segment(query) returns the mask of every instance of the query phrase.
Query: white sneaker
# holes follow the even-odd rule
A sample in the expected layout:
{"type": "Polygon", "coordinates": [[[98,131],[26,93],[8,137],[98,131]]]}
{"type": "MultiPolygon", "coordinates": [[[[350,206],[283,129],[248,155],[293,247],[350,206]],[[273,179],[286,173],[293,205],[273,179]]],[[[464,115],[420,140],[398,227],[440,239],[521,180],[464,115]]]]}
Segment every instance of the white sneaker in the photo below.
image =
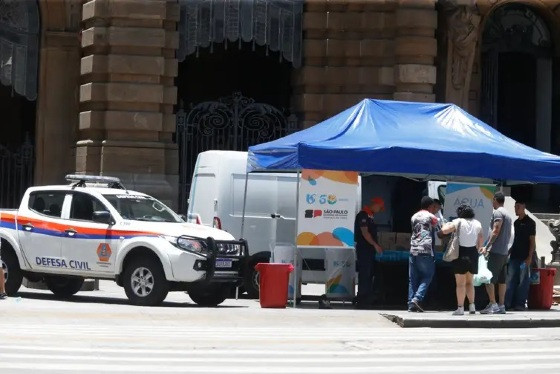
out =
{"type": "Polygon", "coordinates": [[[469,306],[469,314],[475,314],[476,312],[476,308],[474,303],[471,303],[469,306]]]}
{"type": "Polygon", "coordinates": [[[493,313],[500,314],[506,314],[506,310],[505,305],[499,305],[498,307],[498,311],[493,313]]]}
{"type": "Polygon", "coordinates": [[[457,310],[456,310],[451,314],[455,316],[460,316],[464,315],[464,307],[458,307],[457,310]]]}
{"type": "Polygon", "coordinates": [[[487,305],[488,306],[479,312],[482,314],[493,314],[498,312],[499,310],[497,303],[490,303],[487,305]]]}

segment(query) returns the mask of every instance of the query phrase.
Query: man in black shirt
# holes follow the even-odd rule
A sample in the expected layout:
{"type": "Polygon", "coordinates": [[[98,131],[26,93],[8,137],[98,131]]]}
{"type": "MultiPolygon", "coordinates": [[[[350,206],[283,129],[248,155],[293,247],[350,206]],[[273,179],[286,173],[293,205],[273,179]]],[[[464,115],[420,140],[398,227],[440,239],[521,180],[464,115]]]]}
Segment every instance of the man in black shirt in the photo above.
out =
{"type": "Polygon", "coordinates": [[[508,281],[505,301],[506,309],[511,310],[524,310],[528,295],[530,282],[529,282],[531,263],[535,249],[535,244],[536,226],[535,221],[526,214],[524,201],[517,199],[515,206],[515,212],[518,218],[514,223],[514,241],[510,251],[510,256],[508,264],[508,281]]]}
{"type": "Polygon", "coordinates": [[[384,203],[383,199],[376,197],[371,200],[369,205],[363,207],[361,211],[356,216],[354,228],[354,238],[356,245],[358,276],[358,292],[356,302],[358,308],[368,308],[372,305],[373,287],[372,283],[375,255],[377,251],[380,255],[383,251],[377,240],[377,228],[373,220],[375,214],[384,209],[384,203]]]}

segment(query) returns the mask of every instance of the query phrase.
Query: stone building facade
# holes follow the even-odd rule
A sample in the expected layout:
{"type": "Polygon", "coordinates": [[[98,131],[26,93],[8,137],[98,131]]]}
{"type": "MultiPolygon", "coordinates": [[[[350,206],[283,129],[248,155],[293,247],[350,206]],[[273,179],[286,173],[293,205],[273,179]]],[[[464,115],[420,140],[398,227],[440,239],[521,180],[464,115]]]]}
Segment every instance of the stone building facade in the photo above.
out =
{"type": "Polygon", "coordinates": [[[0,0],[0,110],[8,114],[2,125],[14,133],[12,145],[25,141],[18,128],[26,128],[33,142],[34,184],[59,183],[67,172],[119,175],[131,187],[152,193],[176,207],[189,168],[184,166],[195,150],[223,147],[242,149],[253,142],[284,134],[255,128],[255,138],[244,127],[232,142],[218,138],[232,136],[217,124],[180,142],[177,124],[195,126],[191,118],[205,119],[204,115],[188,117],[198,103],[206,103],[206,109],[222,107],[236,119],[230,126],[241,126],[240,110],[252,107],[274,119],[289,111],[285,132],[311,126],[365,98],[456,103],[511,137],[546,151],[560,152],[560,112],[556,103],[560,95],[559,55],[560,0],[250,0],[251,11],[233,0],[0,0]],[[241,93],[223,101],[224,87],[241,93]],[[218,140],[191,146],[198,138],[218,140]],[[32,118],[23,119],[22,113],[34,111],[32,118]],[[18,23],[20,14],[27,16],[25,25],[18,23]]]}

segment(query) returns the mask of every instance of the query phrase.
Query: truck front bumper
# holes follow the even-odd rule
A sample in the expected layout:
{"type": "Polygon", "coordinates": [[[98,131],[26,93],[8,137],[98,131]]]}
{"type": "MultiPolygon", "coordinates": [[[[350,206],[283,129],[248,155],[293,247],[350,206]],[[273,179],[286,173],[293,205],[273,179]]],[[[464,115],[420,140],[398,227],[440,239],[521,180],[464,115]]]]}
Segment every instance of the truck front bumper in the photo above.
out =
{"type": "Polygon", "coordinates": [[[242,279],[241,275],[243,264],[248,255],[248,246],[246,240],[234,241],[217,241],[210,237],[207,238],[208,250],[208,256],[204,259],[199,259],[195,261],[193,269],[197,271],[205,271],[205,277],[200,281],[212,283],[231,283],[236,285],[241,283],[242,279]]]}

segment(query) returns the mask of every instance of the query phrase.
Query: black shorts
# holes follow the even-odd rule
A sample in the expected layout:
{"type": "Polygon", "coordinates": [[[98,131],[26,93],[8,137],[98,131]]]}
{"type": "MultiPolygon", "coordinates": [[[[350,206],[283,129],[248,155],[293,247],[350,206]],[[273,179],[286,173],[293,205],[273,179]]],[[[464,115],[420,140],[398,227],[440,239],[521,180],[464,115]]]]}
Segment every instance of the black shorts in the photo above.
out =
{"type": "Polygon", "coordinates": [[[498,254],[490,253],[488,257],[488,265],[487,263],[488,269],[492,272],[492,276],[491,283],[494,284],[506,284],[506,278],[508,257],[507,255],[502,255],[498,254]]]}
{"type": "Polygon", "coordinates": [[[474,275],[478,273],[478,253],[476,247],[467,247],[459,246],[459,257],[455,260],[452,263],[454,274],[463,274],[470,273],[474,275]]]}

